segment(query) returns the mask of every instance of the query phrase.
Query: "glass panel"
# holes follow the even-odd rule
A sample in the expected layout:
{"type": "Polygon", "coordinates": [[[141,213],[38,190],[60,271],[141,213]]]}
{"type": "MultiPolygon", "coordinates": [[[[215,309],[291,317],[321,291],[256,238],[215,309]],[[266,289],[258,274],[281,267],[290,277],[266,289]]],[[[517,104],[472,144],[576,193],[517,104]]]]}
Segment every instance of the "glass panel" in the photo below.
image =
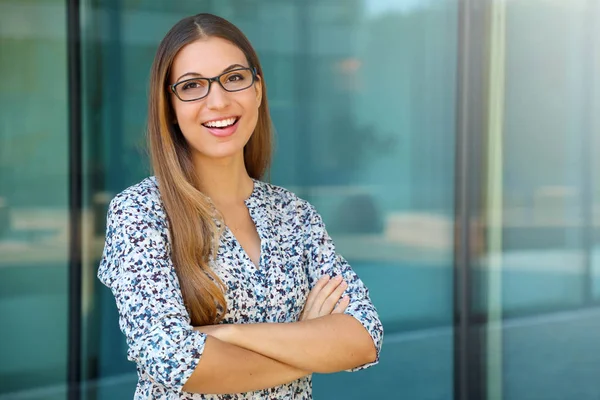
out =
{"type": "Polygon", "coordinates": [[[0,201],[0,315],[2,319],[0,333],[0,397],[36,399],[64,399],[67,367],[67,323],[68,217],[68,134],[67,71],[65,2],[57,0],[40,2],[0,0],[0,201]]]}
{"type": "Polygon", "coordinates": [[[590,123],[585,127],[583,134],[585,148],[587,147],[586,159],[587,163],[582,169],[589,187],[585,194],[589,196],[590,205],[584,202],[589,208],[585,220],[590,238],[591,246],[593,250],[590,255],[591,274],[591,295],[596,302],[600,302],[600,172],[600,157],[596,157],[600,148],[600,111],[600,80],[593,71],[600,71],[600,42],[598,38],[600,34],[600,5],[590,1],[588,20],[592,20],[593,23],[587,22],[587,36],[589,43],[589,53],[586,54],[588,63],[589,73],[586,89],[586,103],[587,111],[586,116],[590,123]]]}
{"type": "Polygon", "coordinates": [[[381,364],[356,376],[345,373],[325,376],[316,374],[314,382],[315,398],[342,398],[346,399],[385,398],[392,389],[399,398],[451,398],[453,394],[452,280],[454,131],[454,110],[456,50],[456,3],[439,1],[431,4],[392,1],[364,2],[318,1],[297,10],[305,19],[298,32],[305,47],[299,49],[302,75],[311,77],[311,87],[287,91],[297,94],[291,103],[280,108],[294,110],[284,131],[278,126],[279,137],[292,142],[278,145],[278,161],[272,170],[273,182],[290,188],[313,203],[321,213],[338,248],[369,288],[387,330],[381,364]]]}
{"type": "Polygon", "coordinates": [[[494,16],[491,31],[501,33],[497,41],[491,40],[490,82],[504,79],[505,83],[499,92],[490,91],[490,115],[501,115],[502,141],[494,142],[494,130],[490,125],[488,141],[502,146],[488,149],[488,171],[500,167],[499,174],[488,173],[488,216],[500,212],[497,226],[491,217],[488,235],[499,225],[496,242],[487,241],[490,253],[486,266],[490,267],[487,285],[488,311],[488,399],[597,399],[600,393],[594,372],[600,368],[600,354],[596,332],[600,329],[600,309],[598,305],[598,282],[600,273],[597,248],[598,207],[597,158],[600,142],[598,114],[600,87],[597,75],[600,44],[600,4],[595,1],[491,1],[494,16]],[[496,65],[501,65],[501,73],[493,74],[496,65]]]}
{"type": "Polygon", "coordinates": [[[134,365],[125,360],[126,347],[118,327],[113,295],[92,278],[100,255],[107,201],[117,192],[147,176],[147,159],[143,152],[148,72],[158,41],[179,18],[202,11],[215,13],[231,20],[245,32],[260,54],[269,91],[269,102],[277,133],[277,149],[270,179],[312,202],[323,216],[341,254],[347,258],[368,286],[387,330],[380,366],[354,375],[346,373],[315,377],[315,398],[372,398],[389,396],[390,390],[405,398],[453,398],[453,193],[457,8],[457,0],[417,1],[386,0],[380,1],[205,1],[200,10],[196,2],[138,1],[92,0],[84,2],[85,138],[88,150],[88,200],[91,218],[90,258],[87,263],[89,312],[86,331],[88,376],[101,378],[90,390],[99,399],[131,396],[135,387],[134,365]]]}

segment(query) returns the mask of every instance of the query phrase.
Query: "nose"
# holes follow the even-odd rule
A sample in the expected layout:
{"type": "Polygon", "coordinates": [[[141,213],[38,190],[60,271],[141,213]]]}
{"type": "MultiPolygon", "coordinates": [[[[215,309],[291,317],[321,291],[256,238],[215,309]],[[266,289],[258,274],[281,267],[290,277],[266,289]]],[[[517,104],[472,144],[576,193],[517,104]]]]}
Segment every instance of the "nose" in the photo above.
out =
{"type": "Polygon", "coordinates": [[[206,102],[207,108],[213,110],[217,110],[225,108],[229,105],[229,99],[228,92],[224,90],[218,82],[212,82],[209,92],[206,98],[206,102]]]}

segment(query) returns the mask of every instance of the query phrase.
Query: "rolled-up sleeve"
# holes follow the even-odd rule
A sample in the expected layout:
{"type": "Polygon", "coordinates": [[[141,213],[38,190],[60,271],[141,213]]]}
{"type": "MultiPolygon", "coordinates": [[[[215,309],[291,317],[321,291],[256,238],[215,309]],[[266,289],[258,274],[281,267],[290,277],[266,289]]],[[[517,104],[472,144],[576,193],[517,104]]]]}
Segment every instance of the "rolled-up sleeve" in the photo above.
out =
{"type": "Polygon", "coordinates": [[[311,204],[306,203],[301,206],[305,231],[307,238],[305,254],[307,258],[309,281],[311,289],[319,278],[327,274],[333,276],[342,275],[344,280],[348,285],[345,294],[350,297],[350,302],[345,312],[358,320],[368,332],[373,340],[377,355],[375,361],[350,370],[355,371],[367,368],[378,363],[383,339],[383,326],[378,315],[377,311],[370,298],[368,289],[353,270],[349,264],[341,255],[337,254],[334,244],[326,229],[325,225],[321,217],[311,204]]]}
{"type": "Polygon", "coordinates": [[[178,279],[171,260],[166,220],[150,207],[134,198],[121,195],[113,199],[108,210],[106,242],[98,273],[99,280],[112,290],[118,308],[120,329],[125,334],[128,346],[128,359],[136,363],[139,371],[149,379],[170,391],[179,393],[201,359],[207,335],[193,330],[188,313],[184,305],[178,279]]]}

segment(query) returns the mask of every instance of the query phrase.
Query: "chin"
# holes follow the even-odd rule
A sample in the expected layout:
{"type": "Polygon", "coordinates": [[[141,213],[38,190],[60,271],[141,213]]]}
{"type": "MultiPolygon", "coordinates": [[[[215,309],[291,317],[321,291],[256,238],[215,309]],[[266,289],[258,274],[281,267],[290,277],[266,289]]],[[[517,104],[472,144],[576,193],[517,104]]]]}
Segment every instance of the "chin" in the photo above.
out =
{"type": "Polygon", "coordinates": [[[210,146],[210,148],[204,148],[197,152],[203,156],[201,157],[212,159],[219,159],[232,158],[243,154],[244,147],[238,144],[230,143],[224,143],[214,146],[210,146]]]}

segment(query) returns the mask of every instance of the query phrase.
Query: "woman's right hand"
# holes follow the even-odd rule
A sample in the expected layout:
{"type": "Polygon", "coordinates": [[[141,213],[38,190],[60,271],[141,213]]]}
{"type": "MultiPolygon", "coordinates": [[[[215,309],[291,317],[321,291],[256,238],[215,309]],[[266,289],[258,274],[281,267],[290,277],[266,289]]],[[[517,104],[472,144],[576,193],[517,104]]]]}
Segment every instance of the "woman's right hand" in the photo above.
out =
{"type": "Polygon", "coordinates": [[[298,321],[303,321],[313,319],[332,314],[343,313],[349,304],[349,296],[342,296],[348,285],[343,281],[342,276],[337,276],[331,279],[327,274],[318,280],[308,296],[303,311],[298,321]]]}

